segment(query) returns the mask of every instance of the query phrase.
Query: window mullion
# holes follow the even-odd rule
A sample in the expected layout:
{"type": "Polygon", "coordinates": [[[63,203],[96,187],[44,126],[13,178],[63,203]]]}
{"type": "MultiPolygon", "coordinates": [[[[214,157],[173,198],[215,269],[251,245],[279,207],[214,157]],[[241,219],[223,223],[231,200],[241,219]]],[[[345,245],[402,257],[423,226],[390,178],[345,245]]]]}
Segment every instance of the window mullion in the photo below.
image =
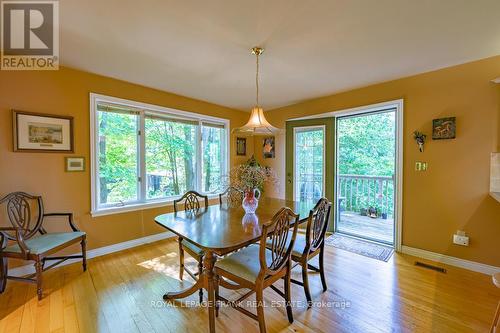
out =
{"type": "Polygon", "coordinates": [[[138,144],[138,174],[140,178],[139,184],[139,202],[146,202],[146,188],[147,184],[146,173],[146,169],[145,146],[145,112],[141,111],[139,115],[139,121],[138,144]]]}
{"type": "Polygon", "coordinates": [[[196,190],[200,192],[201,193],[203,192],[202,187],[203,162],[202,149],[203,138],[202,135],[202,122],[201,119],[198,123],[197,134],[196,142],[197,140],[196,149],[196,169],[197,173],[196,176],[197,180],[196,185],[196,190]]]}

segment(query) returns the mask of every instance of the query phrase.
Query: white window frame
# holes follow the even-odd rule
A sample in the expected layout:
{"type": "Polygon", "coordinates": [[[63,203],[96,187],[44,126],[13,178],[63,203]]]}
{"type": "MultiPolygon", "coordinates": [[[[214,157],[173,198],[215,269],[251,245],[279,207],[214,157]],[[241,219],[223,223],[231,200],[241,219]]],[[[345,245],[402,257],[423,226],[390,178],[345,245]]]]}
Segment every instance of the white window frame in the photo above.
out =
{"type": "MultiPolygon", "coordinates": [[[[146,114],[155,114],[172,118],[186,119],[199,122],[195,139],[201,142],[197,145],[196,158],[196,170],[198,170],[195,190],[201,192],[201,165],[203,157],[201,146],[202,136],[202,122],[217,124],[224,126],[225,132],[222,144],[223,170],[223,174],[227,174],[229,166],[230,121],[226,119],[185,111],[109,96],[94,93],[90,93],[90,148],[91,192],[91,216],[99,216],[171,205],[178,196],[156,199],[146,199],[147,183],[145,162],[145,135],[144,131],[146,114]],[[138,181],[138,199],[133,202],[115,204],[107,206],[99,206],[99,204],[97,196],[99,192],[99,179],[98,175],[99,169],[98,145],[99,141],[98,134],[98,126],[97,107],[98,103],[106,103],[129,107],[139,110],[138,157],[138,176],[141,178],[138,181]]],[[[210,198],[218,197],[218,194],[210,194],[210,198]]]]}

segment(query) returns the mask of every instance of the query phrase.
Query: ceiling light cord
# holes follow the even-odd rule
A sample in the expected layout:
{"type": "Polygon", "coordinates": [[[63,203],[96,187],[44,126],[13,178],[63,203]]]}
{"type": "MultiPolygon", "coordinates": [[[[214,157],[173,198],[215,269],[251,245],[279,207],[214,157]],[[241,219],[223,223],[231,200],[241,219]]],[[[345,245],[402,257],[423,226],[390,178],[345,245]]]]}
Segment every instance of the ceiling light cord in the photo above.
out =
{"type": "Polygon", "coordinates": [[[258,109],[259,105],[259,55],[260,54],[256,53],[256,106],[258,109]]]}

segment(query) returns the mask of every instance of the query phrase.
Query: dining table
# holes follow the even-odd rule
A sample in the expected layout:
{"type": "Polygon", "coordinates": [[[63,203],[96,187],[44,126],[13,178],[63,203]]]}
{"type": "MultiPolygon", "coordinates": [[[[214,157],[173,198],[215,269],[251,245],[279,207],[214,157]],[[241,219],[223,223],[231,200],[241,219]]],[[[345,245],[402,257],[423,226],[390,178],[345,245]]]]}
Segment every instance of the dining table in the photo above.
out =
{"type": "Polygon", "coordinates": [[[203,269],[195,284],[185,290],[168,292],[163,296],[164,300],[174,300],[188,297],[202,288],[206,289],[208,296],[209,329],[211,333],[215,332],[215,311],[214,272],[213,268],[218,257],[224,256],[259,241],[262,233],[262,226],[270,220],[281,207],[288,207],[299,215],[299,223],[303,222],[309,217],[309,211],[314,207],[315,201],[293,201],[274,198],[261,198],[256,212],[252,214],[246,214],[242,206],[232,207],[226,203],[204,207],[196,210],[189,210],[163,214],[154,218],[157,224],[178,236],[180,240],[189,241],[203,250],[203,269]]]}

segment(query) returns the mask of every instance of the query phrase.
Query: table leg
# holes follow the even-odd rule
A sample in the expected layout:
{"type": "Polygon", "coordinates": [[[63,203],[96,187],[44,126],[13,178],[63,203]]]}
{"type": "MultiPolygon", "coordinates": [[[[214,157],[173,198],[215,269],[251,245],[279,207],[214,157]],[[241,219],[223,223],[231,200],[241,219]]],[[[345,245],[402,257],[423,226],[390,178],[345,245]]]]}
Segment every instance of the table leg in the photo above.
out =
{"type": "Polygon", "coordinates": [[[215,300],[214,279],[214,272],[213,268],[216,261],[216,257],[213,252],[206,250],[203,260],[203,265],[204,265],[202,273],[198,278],[195,284],[189,288],[185,290],[177,292],[170,292],[166,293],[163,297],[164,300],[171,300],[183,298],[187,297],[193,294],[202,288],[206,289],[208,293],[208,301],[209,323],[209,329],[210,333],[215,333],[215,306],[216,298],[215,300]]]}
{"type": "Polygon", "coordinates": [[[216,299],[215,301],[214,278],[214,272],[213,270],[216,259],[215,255],[210,251],[206,251],[204,258],[204,273],[206,281],[205,286],[207,290],[208,294],[208,301],[209,323],[209,329],[210,333],[215,333],[215,305],[216,299]]]}
{"type": "Polygon", "coordinates": [[[163,297],[164,300],[172,300],[184,298],[189,296],[193,294],[205,286],[204,285],[203,277],[200,276],[194,285],[193,284],[190,288],[177,292],[170,292],[166,293],[163,297]]]}

